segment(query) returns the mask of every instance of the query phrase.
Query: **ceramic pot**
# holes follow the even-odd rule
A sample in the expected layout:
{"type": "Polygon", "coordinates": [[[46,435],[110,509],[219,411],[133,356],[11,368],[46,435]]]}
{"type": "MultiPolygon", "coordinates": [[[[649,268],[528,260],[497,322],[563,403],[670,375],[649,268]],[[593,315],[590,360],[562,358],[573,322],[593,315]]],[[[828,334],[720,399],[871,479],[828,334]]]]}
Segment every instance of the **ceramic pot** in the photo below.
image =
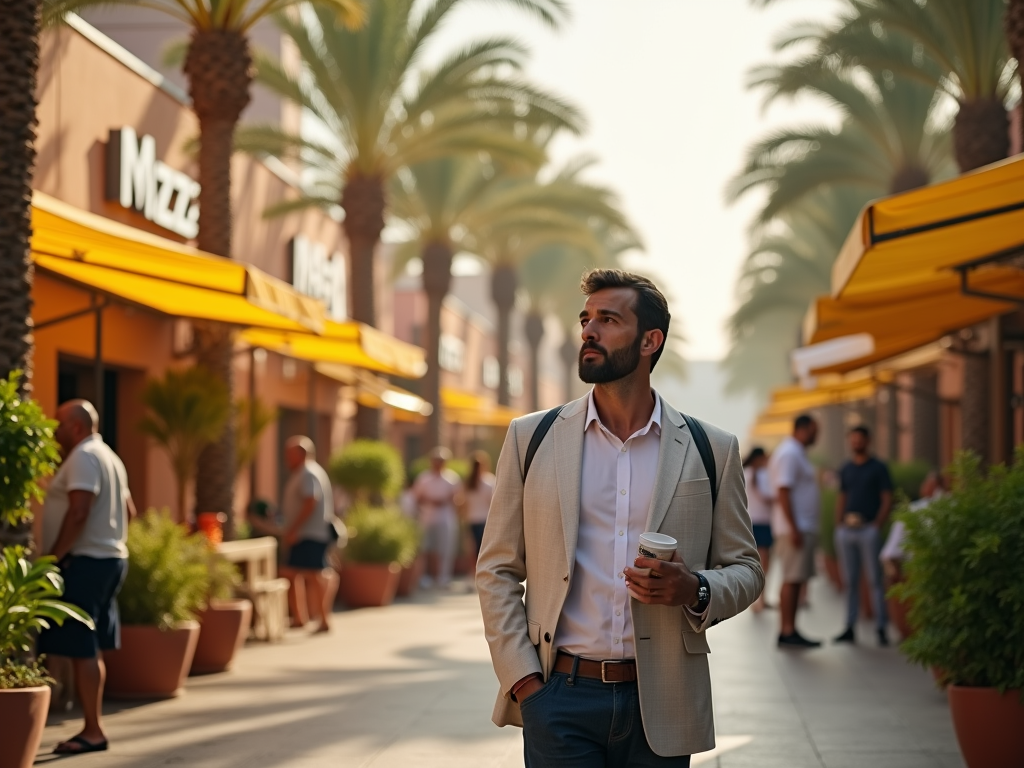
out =
{"type": "Polygon", "coordinates": [[[402,569],[397,589],[396,596],[401,597],[407,597],[412,595],[418,590],[420,580],[425,572],[426,562],[425,556],[419,554],[410,567],[402,569]]]}
{"type": "Polygon", "coordinates": [[[954,727],[960,749],[968,768],[1008,768],[1012,766],[1024,766],[1024,706],[1021,702],[1021,690],[1010,690],[1001,694],[994,688],[971,687],[951,685],[946,688],[954,727]]]}
{"type": "Polygon", "coordinates": [[[354,563],[350,561],[345,564],[341,574],[339,593],[344,603],[351,608],[384,606],[392,603],[396,593],[401,573],[401,567],[396,563],[384,564],[354,563]]]}
{"type": "Polygon", "coordinates": [[[252,617],[252,603],[244,598],[231,600],[213,600],[207,608],[199,613],[200,632],[190,670],[190,674],[205,674],[225,671],[229,669],[238,650],[244,643],[250,629],[252,617]]]}
{"type": "Polygon", "coordinates": [[[40,744],[46,722],[51,693],[49,686],[15,689],[0,689],[0,723],[2,723],[3,737],[0,741],[0,768],[31,768],[35,760],[40,744]]]}
{"type": "Polygon", "coordinates": [[[197,621],[182,622],[172,629],[163,630],[150,626],[123,626],[121,632],[121,649],[103,652],[107,670],[105,695],[111,698],[130,699],[170,698],[180,695],[194,655],[201,627],[197,621]]]}

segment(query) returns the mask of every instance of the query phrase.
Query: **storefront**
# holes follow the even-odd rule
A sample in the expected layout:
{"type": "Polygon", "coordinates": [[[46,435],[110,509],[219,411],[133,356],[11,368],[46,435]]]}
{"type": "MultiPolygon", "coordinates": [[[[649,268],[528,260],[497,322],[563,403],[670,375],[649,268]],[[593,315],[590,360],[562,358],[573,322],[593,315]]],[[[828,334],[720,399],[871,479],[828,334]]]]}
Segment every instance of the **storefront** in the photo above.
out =
{"type": "MultiPolygon", "coordinates": [[[[74,17],[70,26],[48,31],[42,39],[33,252],[37,272],[33,291],[35,323],[34,394],[48,413],[70,397],[86,397],[101,404],[104,436],[125,460],[134,495],[146,506],[171,506],[175,494],[167,456],[149,444],[136,428],[143,414],[140,396],[147,380],[191,361],[192,324],[201,321],[225,322],[239,329],[233,389],[240,397],[253,393],[279,415],[264,435],[256,463],[252,490],[260,497],[277,500],[281,481],[281,446],[290,434],[313,432],[321,461],[350,438],[358,388],[316,370],[319,360],[411,378],[422,374],[422,352],[383,333],[345,320],[347,273],[345,246],[338,222],[318,209],[267,220],[262,212],[296,192],[297,180],[289,169],[240,156],[233,158],[234,261],[201,254],[189,246],[199,222],[195,163],[188,146],[198,135],[198,124],[182,93],[144,63],[74,17]],[[317,338],[317,355],[302,351],[317,338]]],[[[238,476],[238,506],[248,502],[250,482],[248,469],[238,476]]]]}

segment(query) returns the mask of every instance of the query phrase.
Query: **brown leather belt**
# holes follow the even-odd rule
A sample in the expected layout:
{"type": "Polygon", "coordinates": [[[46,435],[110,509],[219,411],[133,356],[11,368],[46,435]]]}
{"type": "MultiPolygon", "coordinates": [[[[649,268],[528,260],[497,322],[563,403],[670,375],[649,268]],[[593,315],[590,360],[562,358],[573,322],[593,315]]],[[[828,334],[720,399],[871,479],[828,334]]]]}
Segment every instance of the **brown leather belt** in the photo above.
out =
{"type": "Polygon", "coordinates": [[[553,671],[566,674],[572,674],[574,661],[579,659],[575,674],[579,677],[600,680],[606,683],[618,683],[635,682],[637,678],[636,661],[632,659],[626,660],[596,661],[574,656],[564,652],[558,651],[553,671]]]}

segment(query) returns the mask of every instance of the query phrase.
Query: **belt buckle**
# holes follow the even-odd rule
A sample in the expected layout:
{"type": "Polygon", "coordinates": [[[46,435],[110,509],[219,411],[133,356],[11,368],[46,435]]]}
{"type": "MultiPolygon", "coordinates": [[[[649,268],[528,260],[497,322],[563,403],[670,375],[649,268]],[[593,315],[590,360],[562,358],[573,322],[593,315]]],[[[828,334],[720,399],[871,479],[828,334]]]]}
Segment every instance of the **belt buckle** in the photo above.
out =
{"type": "Polygon", "coordinates": [[[612,660],[610,661],[601,661],[601,681],[606,684],[611,683],[618,682],[606,679],[606,665],[620,665],[624,662],[616,660],[612,660]]]}

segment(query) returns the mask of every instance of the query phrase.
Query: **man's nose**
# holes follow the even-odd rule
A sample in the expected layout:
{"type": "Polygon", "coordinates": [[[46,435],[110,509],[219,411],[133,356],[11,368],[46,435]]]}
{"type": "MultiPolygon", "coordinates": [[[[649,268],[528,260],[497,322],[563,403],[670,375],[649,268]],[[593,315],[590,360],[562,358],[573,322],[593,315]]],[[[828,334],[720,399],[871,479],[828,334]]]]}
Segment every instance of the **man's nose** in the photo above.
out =
{"type": "Polygon", "coordinates": [[[598,338],[597,325],[593,320],[586,322],[582,325],[581,336],[584,341],[596,340],[598,338]]]}

